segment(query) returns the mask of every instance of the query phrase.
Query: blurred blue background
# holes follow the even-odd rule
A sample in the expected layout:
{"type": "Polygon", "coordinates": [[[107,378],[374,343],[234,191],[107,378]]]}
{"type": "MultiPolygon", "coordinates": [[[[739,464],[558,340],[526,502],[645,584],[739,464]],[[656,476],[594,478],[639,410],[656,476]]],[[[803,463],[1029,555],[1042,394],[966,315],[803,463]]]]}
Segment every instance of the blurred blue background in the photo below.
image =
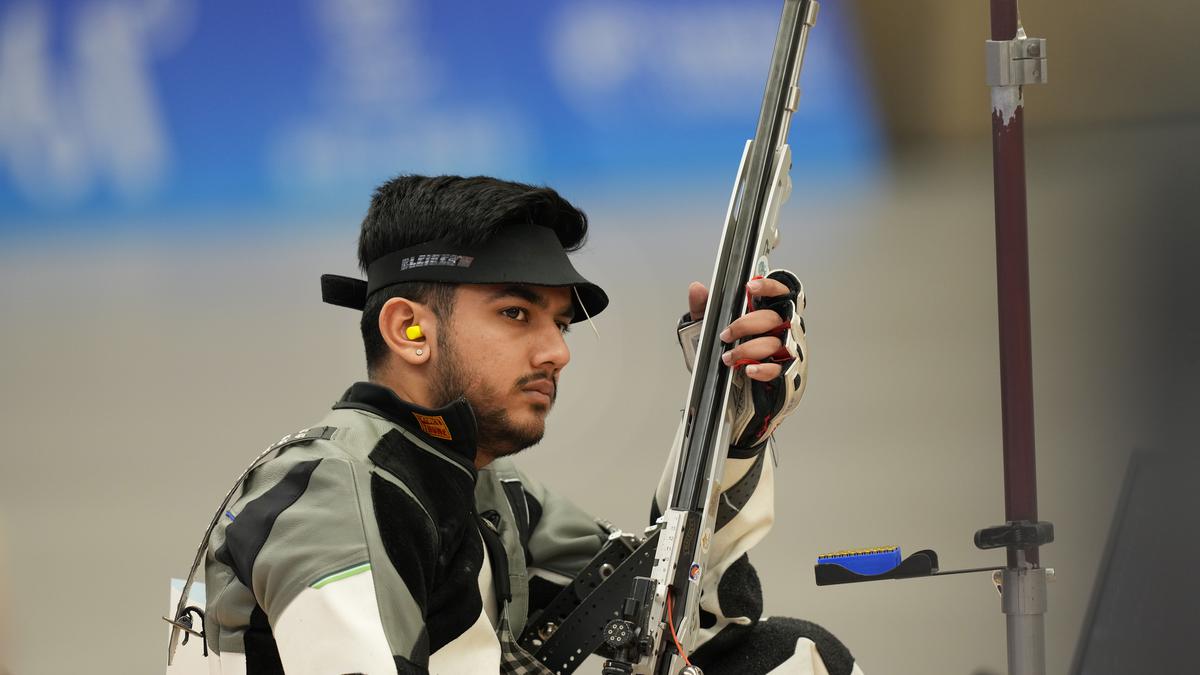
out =
{"type": "MultiPolygon", "coordinates": [[[[779,10],[778,2],[633,2],[455,3],[319,0],[289,5],[158,1],[7,3],[0,20],[0,237],[71,230],[168,232],[181,228],[268,227],[298,215],[352,217],[363,209],[366,189],[399,172],[489,174],[556,186],[568,196],[600,189],[627,195],[647,187],[675,189],[731,178],[744,139],[752,136],[779,10]]],[[[810,45],[803,85],[821,94],[806,98],[794,125],[798,171],[833,180],[853,179],[876,168],[883,150],[880,123],[867,86],[857,33],[841,3],[827,3],[810,45]]]]}

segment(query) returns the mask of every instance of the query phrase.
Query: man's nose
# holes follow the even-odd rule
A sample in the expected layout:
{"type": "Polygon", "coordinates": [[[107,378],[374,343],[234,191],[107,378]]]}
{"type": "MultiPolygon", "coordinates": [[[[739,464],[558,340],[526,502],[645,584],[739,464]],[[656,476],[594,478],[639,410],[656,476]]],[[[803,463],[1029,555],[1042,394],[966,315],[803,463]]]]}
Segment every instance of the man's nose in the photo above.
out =
{"type": "Polygon", "coordinates": [[[551,328],[544,331],[538,344],[538,348],[534,358],[534,366],[541,368],[550,368],[556,371],[563,369],[570,360],[570,351],[563,334],[559,327],[555,324],[551,328]]]}

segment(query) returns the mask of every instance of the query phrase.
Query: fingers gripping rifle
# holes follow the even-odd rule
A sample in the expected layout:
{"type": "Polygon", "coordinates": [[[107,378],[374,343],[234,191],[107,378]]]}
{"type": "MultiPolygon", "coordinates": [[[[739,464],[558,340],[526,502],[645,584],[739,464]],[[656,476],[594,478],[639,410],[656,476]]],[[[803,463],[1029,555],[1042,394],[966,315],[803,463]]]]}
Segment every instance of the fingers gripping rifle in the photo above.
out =
{"type": "Polygon", "coordinates": [[[730,393],[733,387],[750,386],[720,361],[728,347],[717,338],[722,328],[747,312],[746,283],[768,272],[767,256],[778,240],[778,212],[790,194],[791,151],[785,140],[800,98],[799,79],[809,30],[815,23],[819,4],[814,0],[785,0],[755,136],[746,143],[726,216],[688,394],[681,445],[674,449],[676,473],[665,512],[636,551],[626,544],[618,567],[607,561],[596,568],[608,574],[595,590],[575,601],[575,609],[557,626],[543,615],[522,639],[554,673],[572,672],[586,654],[599,648],[607,655],[604,674],[636,673],[662,675],[672,672],[677,658],[684,662],[697,637],[700,588],[715,527],[721,477],[730,442],[731,422],[744,398],[730,393]]]}

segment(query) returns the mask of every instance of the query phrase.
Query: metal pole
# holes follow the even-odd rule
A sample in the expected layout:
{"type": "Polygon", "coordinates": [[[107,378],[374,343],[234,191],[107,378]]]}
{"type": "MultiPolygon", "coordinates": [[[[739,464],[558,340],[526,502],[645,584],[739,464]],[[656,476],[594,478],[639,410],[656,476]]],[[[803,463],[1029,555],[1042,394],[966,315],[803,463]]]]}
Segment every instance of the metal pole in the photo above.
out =
{"type": "MultiPolygon", "coordinates": [[[[1023,133],[1023,105],[1021,85],[992,86],[992,123],[1000,360],[1003,426],[1005,509],[1007,521],[1037,521],[1037,509],[1030,325],[1030,303],[1026,209],[1026,186],[1023,133]]],[[[1016,38],[1018,24],[1016,0],[991,0],[992,41],[1006,41],[1016,38]]],[[[1035,567],[1039,563],[1037,547],[1031,547],[1026,554],[1026,561],[1035,567]]],[[[1008,566],[1015,567],[1017,562],[1014,552],[1009,550],[1008,566]]]]}
{"type": "MultiPolygon", "coordinates": [[[[1017,74],[1011,67],[1018,60],[1035,69],[1025,74],[1033,77],[989,78],[991,87],[999,332],[1004,461],[1003,465],[1006,520],[1010,523],[1021,521],[1038,523],[1034,435],[1025,162],[1024,157],[1022,86],[1044,80],[1044,42],[1027,41],[1020,25],[1016,0],[990,0],[991,41],[1004,44],[1005,61],[996,67],[1017,74]]],[[[1009,675],[1045,675],[1044,614],[1046,610],[1045,570],[1039,569],[1039,548],[1034,545],[1023,548],[1008,547],[1008,568],[1002,573],[1002,609],[1006,615],[1009,675]]]]}

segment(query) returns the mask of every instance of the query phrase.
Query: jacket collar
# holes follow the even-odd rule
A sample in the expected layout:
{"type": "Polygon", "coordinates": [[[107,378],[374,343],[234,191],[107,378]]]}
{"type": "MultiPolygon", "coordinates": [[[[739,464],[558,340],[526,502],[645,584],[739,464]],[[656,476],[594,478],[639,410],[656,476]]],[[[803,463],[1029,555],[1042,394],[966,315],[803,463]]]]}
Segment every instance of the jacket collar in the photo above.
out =
{"type": "Polygon", "coordinates": [[[356,382],[349,388],[338,402],[334,404],[333,409],[358,409],[377,414],[398,425],[435,447],[446,449],[453,454],[468,461],[473,469],[476,453],[477,430],[473,409],[463,396],[442,408],[428,409],[403,400],[390,388],[372,382],[356,382]]]}

